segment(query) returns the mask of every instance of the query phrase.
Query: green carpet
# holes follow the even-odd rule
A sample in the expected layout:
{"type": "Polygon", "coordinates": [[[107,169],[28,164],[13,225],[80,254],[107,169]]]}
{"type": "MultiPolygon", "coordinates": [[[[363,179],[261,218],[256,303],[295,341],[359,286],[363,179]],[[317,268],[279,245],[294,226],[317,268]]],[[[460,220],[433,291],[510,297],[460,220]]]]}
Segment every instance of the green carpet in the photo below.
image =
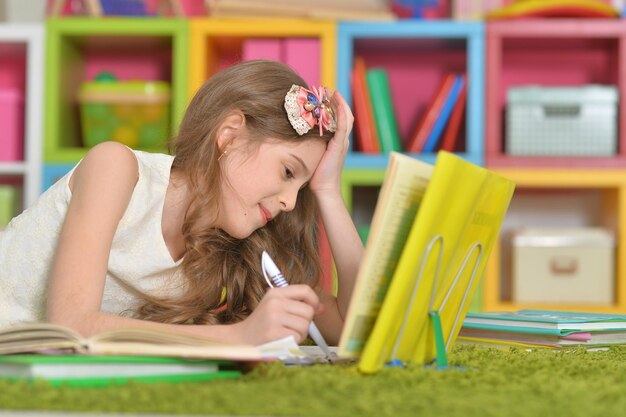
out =
{"type": "Polygon", "coordinates": [[[388,368],[373,376],[360,375],[354,366],[324,365],[309,367],[285,367],[280,364],[264,364],[240,379],[178,384],[133,384],[100,388],[52,388],[41,382],[31,384],[0,381],[0,409],[33,409],[82,411],[222,415],[322,416],[539,416],[626,416],[626,347],[613,348],[607,351],[590,352],[580,349],[562,352],[544,350],[532,352],[516,350],[504,351],[482,347],[460,346],[450,354],[450,364],[460,368],[440,370],[413,366],[406,369],[388,368]]]}

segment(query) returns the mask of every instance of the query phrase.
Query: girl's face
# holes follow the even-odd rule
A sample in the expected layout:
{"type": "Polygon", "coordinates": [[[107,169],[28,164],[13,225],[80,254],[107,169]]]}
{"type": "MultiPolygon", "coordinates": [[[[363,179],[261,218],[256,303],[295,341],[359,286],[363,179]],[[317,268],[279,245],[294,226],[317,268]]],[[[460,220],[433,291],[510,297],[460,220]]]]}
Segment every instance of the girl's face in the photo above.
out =
{"type": "Polygon", "coordinates": [[[282,142],[275,141],[263,142],[256,152],[245,151],[245,143],[232,143],[222,163],[225,181],[222,187],[222,198],[220,204],[220,214],[216,225],[234,238],[242,239],[247,237],[256,230],[262,227],[285,211],[294,210],[298,193],[310,180],[326,149],[326,144],[320,140],[306,140],[299,142],[282,142]]]}

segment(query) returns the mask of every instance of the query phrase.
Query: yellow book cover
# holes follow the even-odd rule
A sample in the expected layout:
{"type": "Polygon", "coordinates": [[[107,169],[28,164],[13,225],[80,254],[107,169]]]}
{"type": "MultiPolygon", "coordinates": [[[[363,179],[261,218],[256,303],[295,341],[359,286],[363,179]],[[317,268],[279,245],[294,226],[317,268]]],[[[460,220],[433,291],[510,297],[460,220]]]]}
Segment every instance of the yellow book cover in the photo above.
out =
{"type": "MultiPolygon", "coordinates": [[[[438,311],[441,318],[443,334],[447,350],[453,346],[469,308],[470,302],[487,263],[489,256],[498,236],[499,231],[514,191],[514,187],[512,182],[485,170],[486,174],[482,181],[482,186],[475,198],[465,223],[459,226],[461,233],[455,246],[456,250],[443,271],[434,295],[432,310],[438,311]]],[[[426,333],[429,339],[426,345],[427,349],[423,357],[414,357],[413,360],[420,363],[428,363],[435,359],[435,348],[433,337],[432,322],[428,319],[426,333]]]]}
{"type": "MultiPolygon", "coordinates": [[[[426,188],[420,188],[422,196],[414,212],[406,214],[414,219],[404,221],[410,225],[408,234],[398,237],[398,231],[382,226],[378,235],[370,236],[357,281],[358,288],[362,277],[381,275],[369,269],[372,256],[379,262],[385,262],[373,248],[381,244],[376,240],[393,241],[397,249],[402,248],[395,262],[386,264],[385,277],[377,287],[375,278],[369,279],[369,285],[376,287],[380,303],[370,331],[362,336],[359,370],[369,373],[375,372],[392,359],[423,364],[434,359],[434,342],[429,316],[430,310],[439,310],[446,344],[450,346],[459,330],[473,294],[508,207],[514,187],[512,182],[447,152],[440,152],[429,180],[423,177],[427,181],[426,188]]],[[[398,154],[390,154],[390,166],[402,166],[405,173],[423,165],[417,161],[398,154]]],[[[371,229],[377,228],[377,220],[386,216],[378,210],[385,210],[394,196],[381,190],[371,229]]],[[[399,167],[388,173],[383,184],[383,190],[394,190],[393,186],[386,183],[397,181],[409,186],[404,178],[397,174],[399,167]]],[[[352,319],[352,304],[347,321],[352,319]]]]}
{"type": "Polygon", "coordinates": [[[383,302],[389,284],[433,171],[434,166],[392,151],[375,210],[363,259],[356,282],[338,349],[339,357],[358,357],[365,345],[383,302]]]}

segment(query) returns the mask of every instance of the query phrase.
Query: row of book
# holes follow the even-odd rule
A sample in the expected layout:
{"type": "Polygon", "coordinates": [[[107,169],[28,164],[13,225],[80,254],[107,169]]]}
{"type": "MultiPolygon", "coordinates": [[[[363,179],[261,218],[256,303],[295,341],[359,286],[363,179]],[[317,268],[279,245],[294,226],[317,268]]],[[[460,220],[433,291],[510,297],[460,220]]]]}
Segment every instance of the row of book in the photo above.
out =
{"type": "Polygon", "coordinates": [[[467,80],[464,74],[450,72],[445,74],[442,80],[415,129],[406,142],[402,141],[398,130],[388,72],[381,68],[367,68],[364,58],[356,56],[352,73],[352,86],[357,150],[364,153],[388,153],[392,151],[416,153],[430,153],[442,150],[455,152],[466,105],[467,80]]]}
{"type": "Polygon", "coordinates": [[[582,346],[588,348],[602,348],[613,345],[621,345],[626,344],[626,315],[582,312],[571,312],[527,309],[514,312],[503,312],[469,313],[466,317],[458,337],[458,342],[465,344],[476,344],[497,347],[544,348],[562,348],[582,346]]]}

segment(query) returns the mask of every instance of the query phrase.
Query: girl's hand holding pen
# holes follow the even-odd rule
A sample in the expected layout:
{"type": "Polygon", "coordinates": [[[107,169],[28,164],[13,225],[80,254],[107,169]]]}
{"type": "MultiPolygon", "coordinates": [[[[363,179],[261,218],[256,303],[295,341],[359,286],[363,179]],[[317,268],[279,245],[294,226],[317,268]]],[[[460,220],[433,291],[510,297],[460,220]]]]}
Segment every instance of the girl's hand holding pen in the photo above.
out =
{"type": "MultiPolygon", "coordinates": [[[[354,118],[348,104],[338,91],[332,94],[331,103],[337,121],[337,127],[334,136],[329,142],[326,150],[309,184],[310,189],[318,196],[328,192],[340,193],[341,173],[347,152],[349,148],[349,136],[353,126],[354,118]]],[[[326,94],[330,95],[329,90],[326,94]]]]}
{"type": "Polygon", "coordinates": [[[282,288],[273,288],[269,289],[251,315],[241,322],[233,325],[239,333],[241,341],[249,344],[258,345],[292,335],[298,344],[308,336],[309,325],[315,314],[319,314],[323,308],[317,295],[311,287],[303,285],[292,285],[282,288]]]}

